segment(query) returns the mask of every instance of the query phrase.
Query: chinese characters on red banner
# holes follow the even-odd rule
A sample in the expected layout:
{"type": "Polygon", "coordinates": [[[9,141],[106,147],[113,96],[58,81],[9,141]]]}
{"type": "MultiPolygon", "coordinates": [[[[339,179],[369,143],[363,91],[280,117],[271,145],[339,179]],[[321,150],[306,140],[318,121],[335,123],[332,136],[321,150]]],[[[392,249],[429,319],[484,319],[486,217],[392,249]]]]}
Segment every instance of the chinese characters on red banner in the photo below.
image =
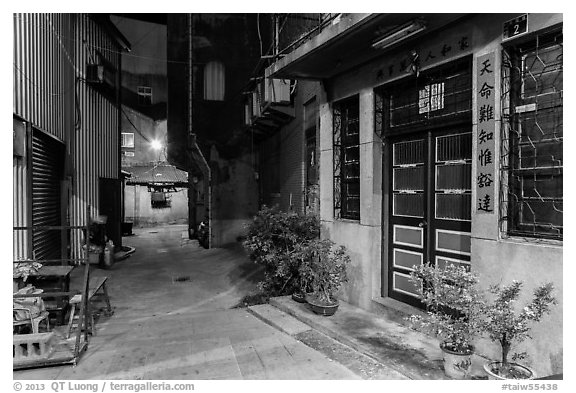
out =
{"type": "Polygon", "coordinates": [[[495,156],[495,93],[494,89],[495,83],[495,53],[493,52],[477,58],[477,106],[476,110],[477,118],[477,131],[476,138],[477,152],[476,161],[477,165],[476,188],[476,209],[477,213],[484,213],[493,214],[494,208],[495,156]]]}

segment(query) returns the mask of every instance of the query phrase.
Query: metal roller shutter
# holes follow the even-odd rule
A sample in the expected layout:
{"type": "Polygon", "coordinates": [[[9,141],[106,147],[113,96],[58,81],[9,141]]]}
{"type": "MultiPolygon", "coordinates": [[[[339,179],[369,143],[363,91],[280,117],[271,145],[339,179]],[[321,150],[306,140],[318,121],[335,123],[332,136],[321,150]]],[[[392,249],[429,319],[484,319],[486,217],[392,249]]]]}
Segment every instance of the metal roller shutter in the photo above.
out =
{"type": "MultiPolygon", "coordinates": [[[[61,183],[63,171],[64,151],[64,145],[52,137],[38,130],[34,130],[32,137],[32,225],[34,226],[61,225],[61,183]]],[[[61,257],[61,235],[59,231],[34,230],[33,241],[33,247],[36,259],[53,259],[61,257]]]]}

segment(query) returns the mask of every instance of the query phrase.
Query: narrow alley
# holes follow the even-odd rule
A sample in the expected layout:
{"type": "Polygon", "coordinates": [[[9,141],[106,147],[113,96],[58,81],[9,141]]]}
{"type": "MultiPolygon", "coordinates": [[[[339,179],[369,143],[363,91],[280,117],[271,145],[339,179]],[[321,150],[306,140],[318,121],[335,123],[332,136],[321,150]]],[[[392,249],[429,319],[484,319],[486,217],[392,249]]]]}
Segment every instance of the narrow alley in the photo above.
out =
{"type": "Polygon", "coordinates": [[[186,226],[166,226],[135,230],[135,236],[125,238],[125,243],[136,248],[136,252],[126,259],[117,263],[109,270],[95,270],[94,275],[109,275],[109,291],[114,313],[111,317],[101,317],[96,324],[96,333],[76,367],[63,366],[14,371],[14,378],[19,380],[32,379],[228,379],[359,379],[356,374],[309,347],[259,320],[244,308],[234,308],[245,294],[255,287],[260,275],[256,265],[248,260],[239,246],[206,250],[186,238],[186,226]]]}
{"type": "Polygon", "coordinates": [[[17,12],[12,14],[13,92],[12,258],[13,262],[13,380],[34,381],[92,380],[126,381],[293,380],[311,380],[345,380],[563,380],[564,302],[571,285],[564,287],[563,144],[563,13],[491,12],[439,12],[441,3],[407,12],[270,12],[237,10],[218,4],[218,12],[177,11],[143,12],[17,12]]]}

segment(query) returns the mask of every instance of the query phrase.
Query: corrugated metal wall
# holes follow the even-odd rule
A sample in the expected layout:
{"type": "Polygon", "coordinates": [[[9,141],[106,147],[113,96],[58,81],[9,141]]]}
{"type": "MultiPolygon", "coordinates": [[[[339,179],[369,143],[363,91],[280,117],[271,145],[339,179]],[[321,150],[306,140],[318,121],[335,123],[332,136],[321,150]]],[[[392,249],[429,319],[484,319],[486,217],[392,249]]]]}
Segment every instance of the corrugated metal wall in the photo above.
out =
{"type": "Polygon", "coordinates": [[[73,109],[74,97],[74,70],[71,60],[71,44],[70,35],[65,32],[70,32],[71,18],[70,14],[14,14],[14,85],[13,110],[15,114],[30,122],[36,127],[49,133],[61,140],[65,140],[65,131],[67,126],[65,113],[67,108],[73,109]]]}
{"type": "MultiPolygon", "coordinates": [[[[84,225],[86,206],[91,204],[93,216],[98,214],[98,177],[118,178],[119,166],[118,111],[114,97],[106,98],[85,82],[86,64],[93,62],[98,53],[118,70],[120,62],[120,49],[114,40],[98,25],[85,14],[14,14],[14,82],[13,109],[14,113],[38,128],[65,142],[68,155],[68,173],[71,177],[72,194],[69,203],[70,225],[84,225]]],[[[26,169],[22,160],[15,160],[14,175],[15,212],[21,212],[20,220],[26,216],[26,198],[15,198],[32,191],[25,189],[26,169]]],[[[79,250],[79,232],[73,233],[75,255],[79,250]]],[[[14,254],[19,255],[25,252],[19,239],[14,254]]]]}
{"type": "MultiPolygon", "coordinates": [[[[84,225],[86,221],[85,212],[88,205],[92,206],[91,215],[99,215],[98,181],[99,177],[118,178],[119,164],[118,109],[110,99],[106,98],[85,82],[81,80],[78,84],[78,122],[76,129],[75,136],[71,142],[74,147],[73,161],[74,173],[70,211],[71,225],[84,225]]],[[[85,76],[86,65],[93,62],[98,53],[118,69],[120,58],[117,47],[95,22],[85,16],[77,18],[74,29],[76,60],[77,68],[85,76]]],[[[73,237],[73,244],[79,244],[77,231],[73,237]]],[[[79,248],[74,250],[79,253],[79,248]]]]}

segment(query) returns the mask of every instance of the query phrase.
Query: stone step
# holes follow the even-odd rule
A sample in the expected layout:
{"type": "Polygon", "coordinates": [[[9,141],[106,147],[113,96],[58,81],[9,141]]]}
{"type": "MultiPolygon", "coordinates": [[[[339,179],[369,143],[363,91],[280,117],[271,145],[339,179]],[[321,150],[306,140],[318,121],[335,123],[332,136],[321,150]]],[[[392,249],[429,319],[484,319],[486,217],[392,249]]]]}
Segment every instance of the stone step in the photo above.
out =
{"type": "Polygon", "coordinates": [[[311,330],[310,326],[302,322],[290,315],[269,304],[262,304],[248,307],[248,311],[260,319],[272,326],[292,336],[311,330]]]}

